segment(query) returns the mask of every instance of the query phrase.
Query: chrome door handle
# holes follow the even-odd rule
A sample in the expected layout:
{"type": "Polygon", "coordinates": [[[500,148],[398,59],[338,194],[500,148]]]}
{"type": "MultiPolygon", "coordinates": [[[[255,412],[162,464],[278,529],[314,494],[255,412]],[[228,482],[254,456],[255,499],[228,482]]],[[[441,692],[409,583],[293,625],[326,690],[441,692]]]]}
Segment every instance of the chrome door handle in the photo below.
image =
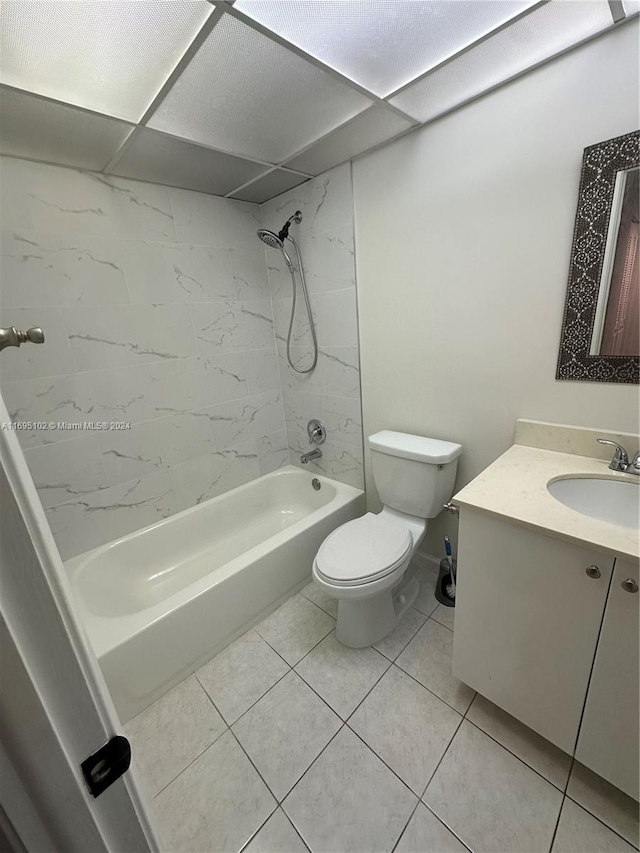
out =
{"type": "Polygon", "coordinates": [[[596,579],[601,578],[601,572],[598,566],[592,565],[585,569],[585,572],[589,578],[596,579]]]}
{"type": "Polygon", "coordinates": [[[624,591],[630,593],[637,593],[639,588],[637,583],[633,578],[628,578],[621,583],[621,586],[624,591]]]}

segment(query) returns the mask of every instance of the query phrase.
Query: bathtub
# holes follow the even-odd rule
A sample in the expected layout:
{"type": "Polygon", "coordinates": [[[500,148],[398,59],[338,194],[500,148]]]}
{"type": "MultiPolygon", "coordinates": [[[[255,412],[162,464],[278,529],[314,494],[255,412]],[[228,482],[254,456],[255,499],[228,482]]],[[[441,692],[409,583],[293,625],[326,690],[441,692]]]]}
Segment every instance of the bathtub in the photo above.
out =
{"type": "Polygon", "coordinates": [[[364,513],[364,492],[324,477],[318,477],[289,465],[210,500],[65,562],[65,566],[76,602],[122,722],[128,721],[310,581],[313,559],[322,541],[335,527],[364,513]]]}

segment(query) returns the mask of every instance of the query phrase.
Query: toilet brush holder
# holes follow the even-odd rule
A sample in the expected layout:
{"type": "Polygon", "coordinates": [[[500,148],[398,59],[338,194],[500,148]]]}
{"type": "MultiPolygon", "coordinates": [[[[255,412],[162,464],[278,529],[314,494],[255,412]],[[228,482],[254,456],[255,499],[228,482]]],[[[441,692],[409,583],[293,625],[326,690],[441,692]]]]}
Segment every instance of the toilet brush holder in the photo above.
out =
{"type": "MultiPolygon", "coordinates": [[[[455,607],[455,599],[448,596],[446,592],[446,587],[451,583],[451,579],[448,558],[443,558],[440,563],[439,573],[435,589],[435,596],[438,601],[445,606],[451,607],[455,607]]],[[[453,559],[454,572],[456,571],[457,561],[453,559]]]]}

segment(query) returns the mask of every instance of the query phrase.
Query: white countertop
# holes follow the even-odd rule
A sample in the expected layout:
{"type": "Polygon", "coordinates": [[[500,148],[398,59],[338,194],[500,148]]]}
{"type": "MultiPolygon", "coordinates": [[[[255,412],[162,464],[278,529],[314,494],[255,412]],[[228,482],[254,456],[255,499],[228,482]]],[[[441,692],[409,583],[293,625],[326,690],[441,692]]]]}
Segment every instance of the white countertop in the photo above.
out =
{"type": "Polygon", "coordinates": [[[458,506],[467,507],[501,517],[508,521],[577,543],[591,545],[597,549],[623,557],[636,558],[640,555],[640,536],[638,531],[588,517],[560,503],[547,490],[548,481],[558,477],[581,476],[613,478],[636,483],[639,477],[610,471],[607,461],[584,456],[515,444],[451,499],[458,506]]]}

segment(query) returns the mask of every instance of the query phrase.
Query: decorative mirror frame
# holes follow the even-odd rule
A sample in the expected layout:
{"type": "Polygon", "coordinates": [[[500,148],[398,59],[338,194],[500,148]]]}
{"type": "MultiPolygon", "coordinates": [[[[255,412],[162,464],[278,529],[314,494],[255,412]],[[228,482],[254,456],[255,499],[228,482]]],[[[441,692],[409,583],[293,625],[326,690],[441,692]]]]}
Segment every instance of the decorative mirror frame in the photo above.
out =
{"type": "Polygon", "coordinates": [[[590,355],[591,346],[617,172],[640,166],[640,130],[587,147],[584,151],[564,313],[561,334],[556,378],[561,380],[639,383],[640,356],[590,355]]]}

